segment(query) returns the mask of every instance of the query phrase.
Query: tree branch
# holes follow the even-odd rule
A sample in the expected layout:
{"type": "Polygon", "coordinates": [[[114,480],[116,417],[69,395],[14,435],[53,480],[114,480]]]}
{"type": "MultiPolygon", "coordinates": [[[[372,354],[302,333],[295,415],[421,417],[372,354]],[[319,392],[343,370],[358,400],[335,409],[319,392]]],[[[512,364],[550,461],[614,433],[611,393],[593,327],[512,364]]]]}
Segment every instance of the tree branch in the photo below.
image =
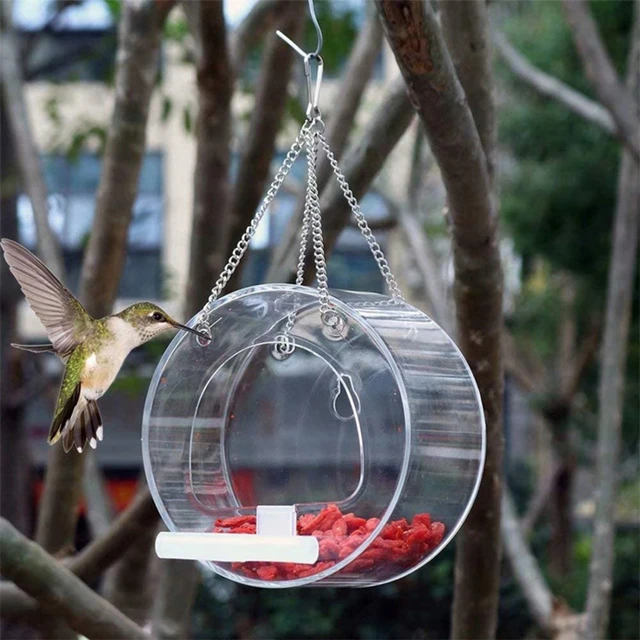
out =
{"type": "MultiPolygon", "coordinates": [[[[339,160],[342,156],[357,112],[363,95],[372,73],[382,45],[382,26],[374,10],[370,12],[364,27],[360,32],[349,57],[337,97],[337,102],[330,114],[326,131],[326,138],[335,156],[339,160]]],[[[287,226],[283,241],[279,244],[275,251],[265,279],[269,282],[285,281],[295,268],[299,235],[303,219],[305,195],[303,191],[299,198],[294,212],[287,226]]],[[[319,193],[323,191],[331,176],[331,168],[325,156],[321,155],[318,160],[317,173],[317,181],[319,193]]]]}
{"type": "Polygon", "coordinates": [[[234,70],[237,75],[245,64],[246,58],[251,49],[266,32],[275,28],[276,18],[280,19],[281,13],[289,4],[289,0],[260,0],[253,5],[249,12],[233,32],[230,39],[230,59],[234,70]]]}
{"type": "MultiPolygon", "coordinates": [[[[155,592],[156,579],[151,570],[154,564],[154,543],[157,531],[157,518],[149,518],[149,526],[145,528],[139,528],[131,544],[120,556],[118,560],[106,573],[102,582],[102,593],[104,597],[137,624],[144,625],[148,622],[155,592]]],[[[144,473],[138,481],[136,497],[149,495],[144,473]]]]}
{"type": "Polygon", "coordinates": [[[158,595],[153,613],[152,624],[153,633],[160,640],[179,640],[190,637],[189,627],[190,623],[191,607],[184,606],[185,602],[192,603],[195,597],[200,575],[197,563],[180,560],[161,560],[158,591],[158,595]]]}
{"type": "Polygon", "coordinates": [[[427,241],[424,230],[420,226],[414,217],[405,212],[400,212],[399,217],[404,237],[412,253],[421,277],[430,306],[433,312],[434,320],[448,331],[454,334],[455,330],[454,320],[447,304],[442,282],[438,275],[437,262],[431,246],[427,241]]]}
{"type": "MultiPolygon", "coordinates": [[[[81,279],[80,296],[89,312],[98,317],[108,313],[116,297],[117,289],[125,259],[127,235],[137,190],[138,179],[145,148],[145,136],[149,105],[157,74],[162,26],[174,2],[159,2],[148,0],[141,3],[123,3],[120,21],[115,93],[115,104],[104,157],[93,228],[85,255],[81,279]]],[[[73,542],[77,516],[77,507],[82,485],[83,455],[65,454],[61,445],[50,448],[45,486],[40,509],[36,539],[47,551],[56,552],[73,542]]]]}
{"type": "Polygon", "coordinates": [[[231,132],[231,102],[233,87],[232,74],[227,47],[227,34],[222,2],[188,2],[183,2],[197,46],[196,68],[198,92],[197,140],[196,163],[194,178],[194,198],[189,273],[186,296],[187,314],[192,315],[198,311],[210,295],[211,283],[215,282],[223,268],[227,257],[224,253],[225,241],[223,234],[224,217],[227,213],[230,192],[229,179],[231,132]]]}
{"type": "MultiPolygon", "coordinates": [[[[609,273],[603,343],[598,394],[598,439],[594,528],[587,597],[585,638],[606,637],[610,610],[613,575],[615,528],[615,504],[621,435],[623,393],[635,273],[634,268],[637,253],[640,198],[640,166],[628,151],[624,151],[620,166],[609,273]]],[[[628,87],[636,96],[640,85],[640,8],[636,2],[629,67],[628,87]]],[[[636,122],[639,113],[635,110],[636,122]]]]}
{"type": "Polygon", "coordinates": [[[13,135],[23,182],[33,210],[37,233],[38,252],[41,258],[56,275],[63,277],[64,267],[58,242],[49,225],[48,216],[48,195],[40,160],[40,155],[31,129],[20,66],[18,49],[10,17],[12,3],[7,3],[1,10],[2,36],[0,44],[0,56],[2,88],[12,135],[13,135]]]}
{"type": "Polygon", "coordinates": [[[611,135],[618,135],[618,129],[609,111],[601,105],[578,92],[556,78],[538,69],[527,61],[508,41],[502,32],[494,31],[493,38],[497,50],[504,61],[515,75],[538,91],[542,95],[556,100],[584,119],[595,124],[611,135]]]}
{"type": "Polygon", "coordinates": [[[633,93],[626,88],[619,78],[605,48],[586,0],[562,0],[567,19],[573,33],[574,40],[583,64],[587,76],[591,82],[602,104],[609,110],[624,143],[637,163],[640,163],[640,127],[638,127],[638,106],[633,93]]]}
{"type": "MultiPolygon", "coordinates": [[[[137,539],[147,531],[154,528],[158,521],[158,513],[150,493],[146,490],[136,497],[133,502],[113,523],[105,535],[96,539],[75,556],[64,562],[65,566],[86,584],[97,579],[125,553],[137,539]]],[[[38,604],[13,585],[1,584],[0,589],[0,599],[3,617],[10,618],[28,619],[39,611],[38,604]]]]}
{"type": "MultiPolygon", "coordinates": [[[[244,141],[229,211],[225,220],[227,228],[225,235],[226,245],[223,249],[224,255],[229,256],[250,223],[263,197],[276,145],[276,138],[288,100],[288,86],[295,52],[274,33],[268,37],[248,133],[244,141]]],[[[282,30],[296,41],[301,32],[306,9],[305,3],[289,1],[280,14],[282,30]]],[[[245,262],[240,262],[226,288],[230,291],[238,287],[245,262]]]]}
{"type": "Polygon", "coordinates": [[[503,544],[515,578],[529,605],[530,610],[537,624],[544,630],[550,632],[551,624],[553,596],[540,570],[536,561],[524,539],[510,493],[505,489],[502,498],[502,517],[501,528],[503,544]]]}
{"type": "Polygon", "coordinates": [[[63,617],[74,630],[88,637],[97,637],[129,640],[133,638],[145,639],[149,637],[144,630],[134,623],[94,592],[60,563],[48,554],[37,544],[28,540],[3,518],[0,521],[0,566],[3,575],[36,599],[47,613],[63,617]]]}

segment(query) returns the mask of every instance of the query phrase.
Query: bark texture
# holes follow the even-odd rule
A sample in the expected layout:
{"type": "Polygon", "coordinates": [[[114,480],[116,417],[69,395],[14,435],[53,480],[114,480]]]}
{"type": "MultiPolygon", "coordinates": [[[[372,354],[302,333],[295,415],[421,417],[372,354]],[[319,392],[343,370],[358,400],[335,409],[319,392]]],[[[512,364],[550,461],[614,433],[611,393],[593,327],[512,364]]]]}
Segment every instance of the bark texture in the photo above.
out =
{"type": "MultiPolygon", "coordinates": [[[[337,98],[337,102],[330,113],[326,130],[326,138],[336,158],[341,159],[360,104],[382,46],[382,26],[375,12],[371,11],[363,28],[360,32],[349,58],[337,98]]],[[[302,224],[304,208],[304,194],[301,194],[295,210],[288,224],[283,241],[276,248],[265,281],[272,282],[285,281],[295,268],[299,233],[302,224]]],[[[317,181],[319,193],[322,193],[332,174],[330,166],[324,155],[320,155],[317,167],[317,181]]]]}
{"type": "Polygon", "coordinates": [[[602,41],[596,24],[586,0],[562,0],[566,15],[587,76],[592,84],[601,102],[609,111],[618,128],[623,143],[633,156],[636,162],[640,164],[640,129],[638,122],[636,97],[620,80],[602,41]]]}
{"type": "MultiPolygon", "coordinates": [[[[619,173],[610,264],[598,394],[599,409],[598,418],[598,444],[596,478],[596,508],[586,611],[585,637],[591,639],[606,637],[610,611],[613,574],[615,529],[615,503],[619,452],[621,439],[622,409],[625,372],[637,252],[640,199],[640,167],[629,151],[624,150],[619,173]]],[[[627,84],[632,95],[637,96],[640,86],[640,10],[636,2],[627,84]]],[[[636,107],[636,124],[640,110],[636,107]]]]}
{"type": "MultiPolygon", "coordinates": [[[[289,96],[288,88],[292,65],[297,54],[274,33],[268,37],[248,133],[242,145],[238,170],[233,190],[230,209],[226,217],[226,225],[224,254],[229,257],[254,216],[263,197],[270,172],[271,163],[276,147],[276,139],[289,96]]],[[[294,42],[300,39],[306,7],[303,3],[289,1],[280,14],[280,27],[294,42]]],[[[238,288],[245,262],[241,261],[227,286],[227,292],[238,288]]]]}
{"type": "Polygon", "coordinates": [[[147,639],[148,634],[87,586],[54,558],[45,552],[40,546],[24,537],[4,519],[0,519],[0,565],[3,576],[14,583],[37,600],[45,612],[63,617],[75,631],[88,637],[107,638],[130,640],[134,638],[147,639]]]}
{"type": "Polygon", "coordinates": [[[229,176],[231,133],[231,114],[230,110],[233,87],[233,78],[227,44],[227,36],[222,2],[184,3],[185,11],[193,15],[189,22],[197,29],[194,35],[199,53],[196,63],[199,108],[196,126],[197,140],[192,231],[189,273],[186,298],[187,315],[193,315],[202,307],[210,295],[210,290],[225,264],[223,226],[229,203],[229,176]]]}
{"type": "MultiPolygon", "coordinates": [[[[473,508],[458,538],[452,636],[456,638],[492,638],[496,630],[500,561],[500,512],[503,442],[502,429],[503,368],[501,349],[502,317],[502,275],[498,243],[497,221],[492,201],[490,176],[482,142],[431,6],[427,3],[381,0],[378,6],[387,37],[408,87],[411,100],[422,122],[433,153],[439,165],[447,193],[451,216],[455,273],[455,296],[459,344],[475,375],[483,401],[487,428],[487,458],[481,486],[473,508]]],[[[462,32],[457,36],[464,39],[468,36],[462,32]]]]}
{"type": "Polygon", "coordinates": [[[485,154],[490,179],[493,180],[495,171],[496,139],[497,135],[496,122],[495,88],[493,78],[491,47],[489,33],[486,0],[448,0],[440,5],[441,24],[445,42],[455,68],[457,76],[464,90],[485,154]]]}

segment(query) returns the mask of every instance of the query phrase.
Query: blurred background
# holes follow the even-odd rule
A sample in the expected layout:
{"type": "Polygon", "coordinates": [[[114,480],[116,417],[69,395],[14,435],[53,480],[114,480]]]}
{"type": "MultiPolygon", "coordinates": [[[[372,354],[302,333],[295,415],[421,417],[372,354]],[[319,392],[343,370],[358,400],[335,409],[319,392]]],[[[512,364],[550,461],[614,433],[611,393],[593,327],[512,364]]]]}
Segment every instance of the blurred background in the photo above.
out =
{"type": "MultiPolygon", "coordinates": [[[[496,166],[501,225],[500,247],[505,278],[504,307],[507,331],[504,426],[506,475],[524,534],[559,606],[582,611],[585,603],[594,509],[598,374],[613,221],[616,205],[621,145],[610,133],[535,89],[517,64],[523,60],[595,100],[559,2],[523,0],[491,4],[498,127],[496,166]]],[[[81,290],[83,259],[92,231],[114,103],[119,24],[123,8],[117,0],[15,0],[4,5],[3,28],[10,35],[17,63],[12,88],[22,92],[24,122],[35,148],[46,190],[46,218],[60,252],[65,282],[76,294],[81,290]]],[[[198,146],[198,47],[182,7],[174,8],[161,29],[157,71],[146,126],[146,140],[126,244],[126,260],[117,289],[116,310],[138,300],[152,300],[183,321],[202,307],[217,268],[195,266],[192,233],[198,215],[194,184],[198,146]]],[[[431,564],[400,582],[369,590],[304,589],[275,592],[249,589],[203,572],[189,621],[189,638],[443,638],[449,635],[454,553],[453,544],[431,564]]],[[[453,307],[453,270],[444,187],[421,126],[412,120],[360,202],[410,301],[430,314],[453,307]],[[425,268],[437,282],[439,301],[425,284],[425,268]]],[[[2,349],[1,513],[26,535],[34,535],[49,453],[46,441],[62,368],[57,358],[7,350],[7,341],[40,344],[47,338],[6,272],[2,271],[2,349]]],[[[108,434],[89,465],[74,544],[80,549],[133,500],[141,471],[140,424],[147,386],[168,341],[157,339],[132,353],[100,406],[108,434]]],[[[607,638],[637,638],[640,626],[638,436],[638,277],[636,273],[624,397],[618,489],[615,502],[616,539],[611,621],[607,638]]],[[[369,63],[359,105],[344,141],[345,154],[358,142],[399,72],[372,8],[362,0],[319,0],[315,5],[324,34],[325,77],[320,104],[330,123],[359,34],[369,28],[369,63]]],[[[260,35],[246,41],[238,59],[231,103],[229,189],[238,193],[237,180],[246,177],[246,153],[251,144],[272,33],[278,27],[310,46],[316,39],[303,6],[274,13],[260,35]]],[[[2,233],[37,252],[39,227],[32,184],[18,160],[25,132],[12,132],[7,100],[18,100],[5,89],[2,104],[2,233]]],[[[282,247],[304,189],[306,167],[298,161],[253,240],[236,287],[283,278],[282,247]]],[[[348,225],[340,233],[328,264],[331,287],[383,292],[383,280],[357,228],[348,225]]],[[[303,120],[306,100],[301,61],[295,56],[280,71],[290,77],[271,141],[257,151],[269,159],[268,176],[274,175],[303,120]]],[[[613,0],[591,3],[592,12],[617,71],[624,78],[631,41],[634,2],[613,0]]],[[[501,578],[498,632],[500,638],[538,637],[539,627],[506,559],[501,578]]],[[[129,576],[139,572],[137,608],[149,607],[153,582],[157,561],[151,555],[128,566],[129,576]]],[[[242,32],[256,0],[228,0],[223,4],[228,36],[242,32]]],[[[209,242],[218,243],[214,223],[209,242]]]]}

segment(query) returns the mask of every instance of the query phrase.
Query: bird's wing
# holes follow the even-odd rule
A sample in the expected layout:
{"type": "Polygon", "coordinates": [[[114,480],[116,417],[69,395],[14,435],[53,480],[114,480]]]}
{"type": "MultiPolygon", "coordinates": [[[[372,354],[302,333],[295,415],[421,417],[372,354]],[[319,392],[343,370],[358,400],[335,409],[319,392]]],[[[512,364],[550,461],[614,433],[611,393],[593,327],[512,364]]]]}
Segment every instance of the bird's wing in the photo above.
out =
{"type": "Polygon", "coordinates": [[[10,270],[16,278],[30,306],[43,324],[54,348],[60,355],[67,355],[86,338],[90,331],[93,320],[75,297],[41,261],[22,245],[4,238],[0,243],[10,270]]]}

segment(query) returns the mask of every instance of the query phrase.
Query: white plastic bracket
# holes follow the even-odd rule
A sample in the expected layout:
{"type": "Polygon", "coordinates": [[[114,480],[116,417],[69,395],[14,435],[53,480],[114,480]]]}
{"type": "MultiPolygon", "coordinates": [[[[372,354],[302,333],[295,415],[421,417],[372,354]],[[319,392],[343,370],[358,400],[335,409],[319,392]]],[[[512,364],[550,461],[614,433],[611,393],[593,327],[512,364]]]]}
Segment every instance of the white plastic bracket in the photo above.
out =
{"type": "Polygon", "coordinates": [[[312,536],[298,536],[296,529],[296,511],[294,506],[278,506],[262,505],[257,508],[257,535],[245,534],[194,532],[162,532],[157,536],[155,547],[158,557],[162,558],[225,562],[245,562],[249,561],[286,562],[305,564],[313,564],[318,560],[319,552],[318,540],[312,536]]]}
{"type": "Polygon", "coordinates": [[[296,524],[297,522],[295,506],[291,505],[282,506],[260,505],[257,508],[257,535],[285,536],[295,536],[297,533],[296,524]]]}

